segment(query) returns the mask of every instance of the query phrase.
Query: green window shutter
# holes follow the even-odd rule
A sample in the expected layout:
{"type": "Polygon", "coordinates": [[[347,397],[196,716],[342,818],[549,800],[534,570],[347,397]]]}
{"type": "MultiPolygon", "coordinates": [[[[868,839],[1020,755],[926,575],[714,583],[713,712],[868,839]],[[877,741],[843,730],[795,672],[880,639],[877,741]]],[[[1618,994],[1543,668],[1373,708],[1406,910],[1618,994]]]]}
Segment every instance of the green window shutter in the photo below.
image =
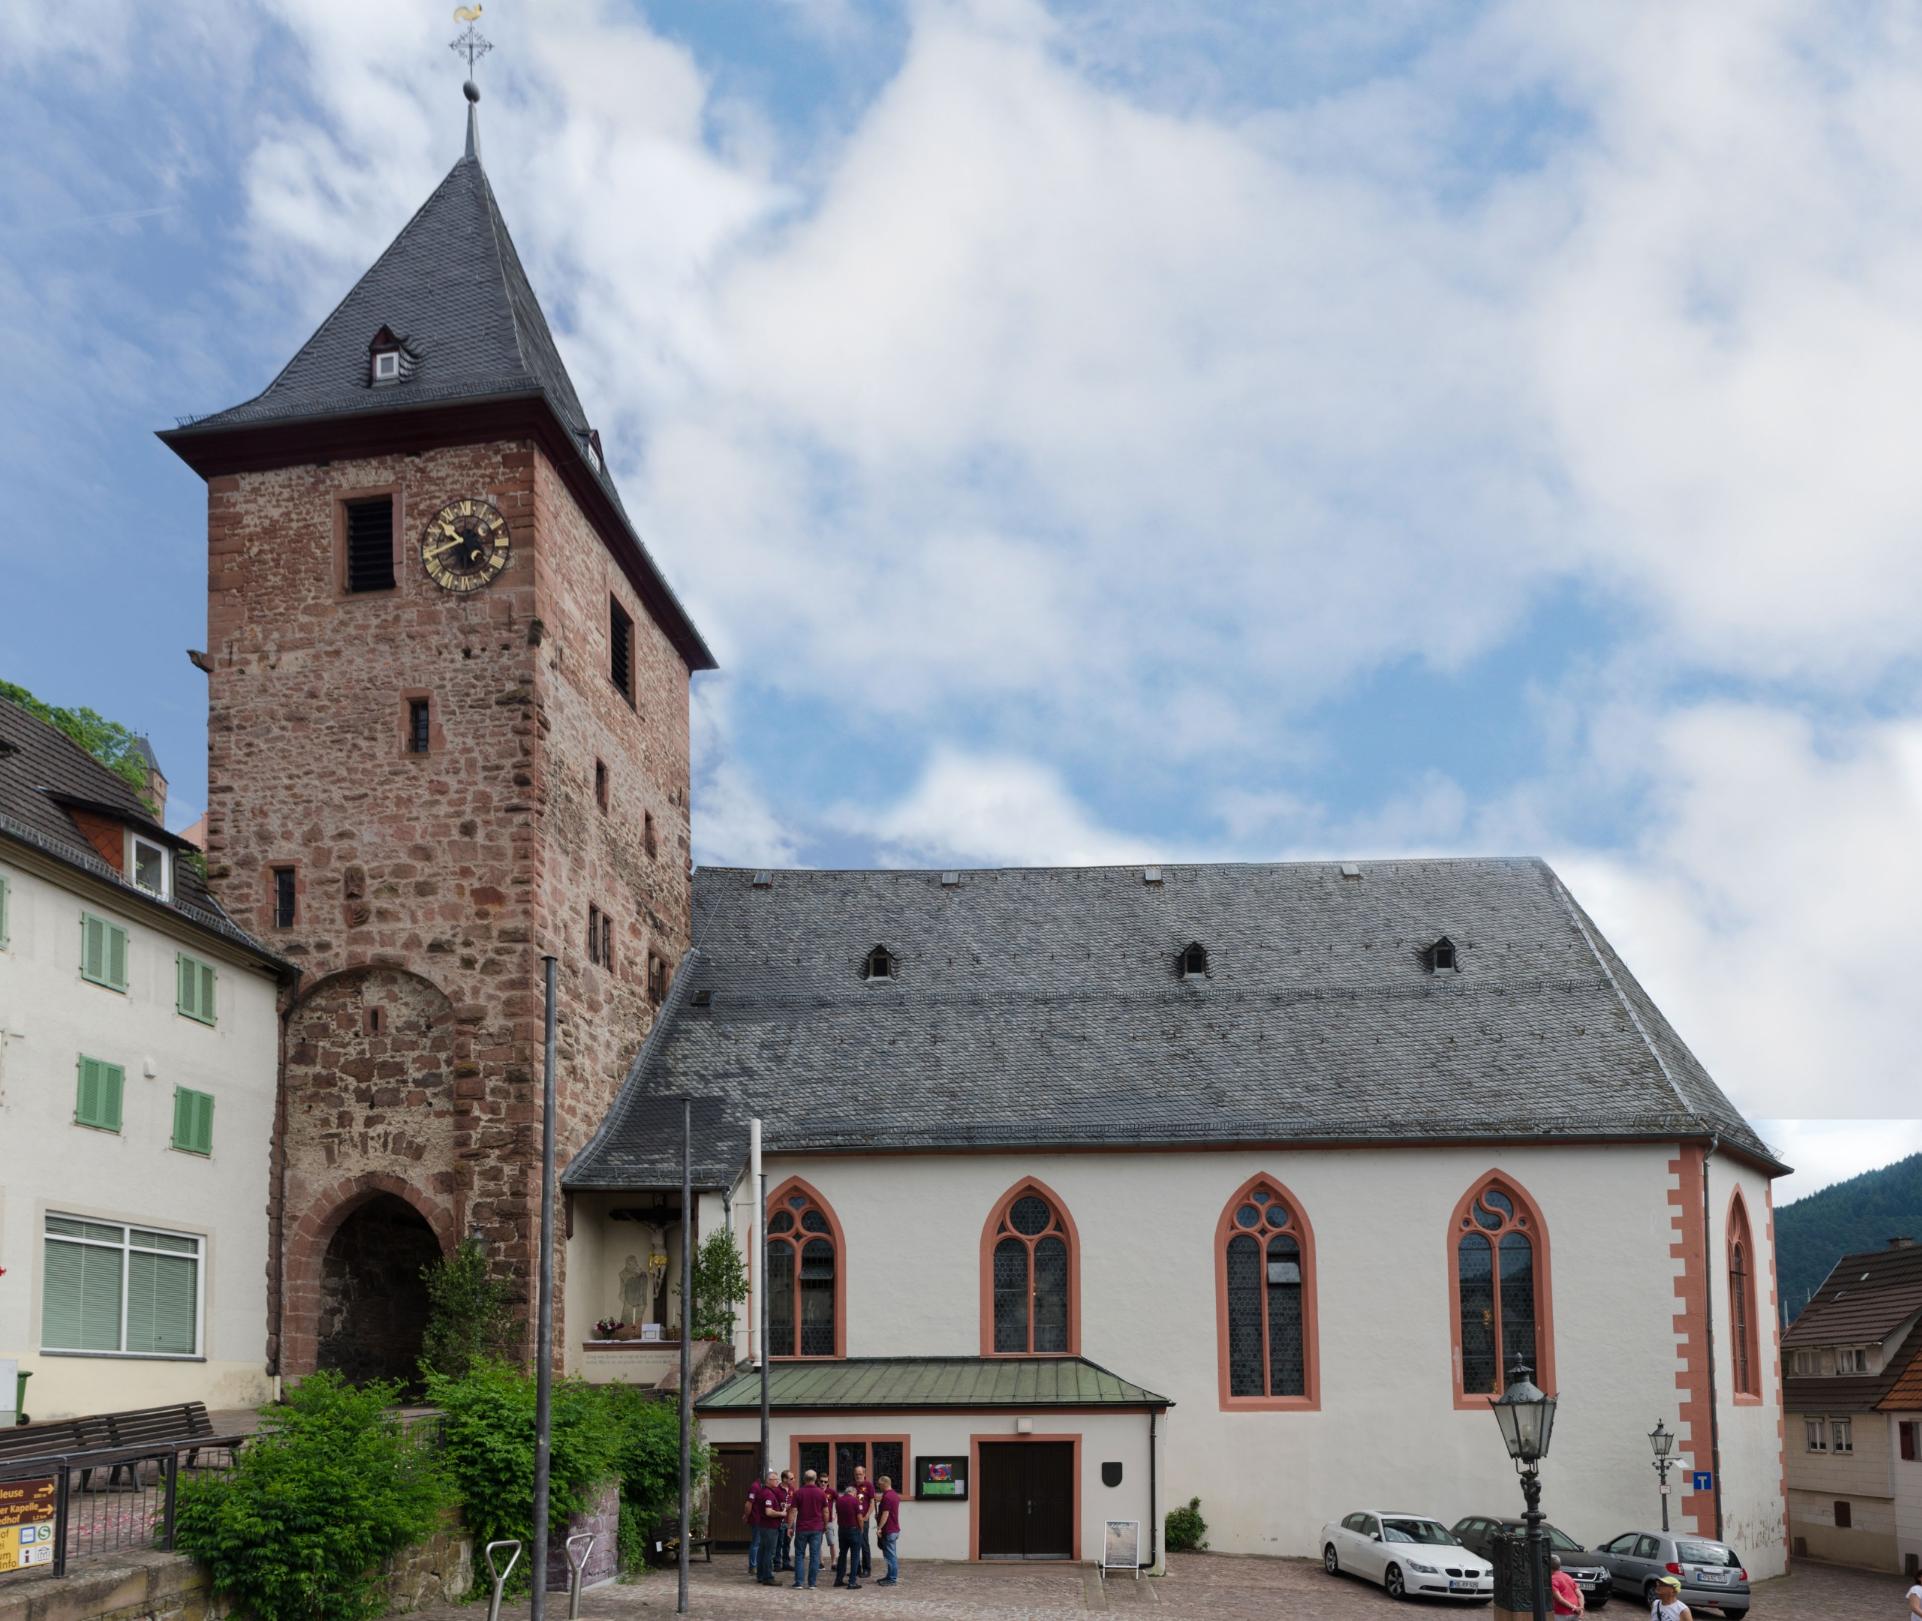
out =
{"type": "Polygon", "coordinates": [[[116,1132],[121,1129],[124,1068],[82,1055],[78,1063],[76,1121],[81,1124],[116,1132]]]}
{"type": "Polygon", "coordinates": [[[212,1124],[214,1099],[211,1095],[183,1087],[177,1087],[175,1091],[174,1125],[172,1146],[177,1149],[203,1155],[211,1153],[212,1124]]]}
{"type": "Polygon", "coordinates": [[[208,1024],[215,1024],[215,969],[184,952],[177,955],[177,1012],[208,1024]]]}
{"type": "Polygon", "coordinates": [[[91,1351],[120,1351],[123,1250],[65,1242],[48,1235],[44,1243],[42,1347],[49,1349],[91,1351]]]}
{"type": "Polygon", "coordinates": [[[83,914],[81,971],[84,979],[118,990],[127,989],[127,937],[125,929],[90,914],[83,914]]]}

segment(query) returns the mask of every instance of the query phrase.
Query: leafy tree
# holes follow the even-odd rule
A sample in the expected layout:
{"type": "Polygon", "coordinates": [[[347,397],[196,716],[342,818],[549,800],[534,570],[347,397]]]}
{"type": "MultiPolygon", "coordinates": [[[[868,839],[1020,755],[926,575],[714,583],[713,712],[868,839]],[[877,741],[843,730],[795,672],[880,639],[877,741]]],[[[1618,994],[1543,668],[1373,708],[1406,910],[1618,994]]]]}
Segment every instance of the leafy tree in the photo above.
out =
{"type": "Polygon", "coordinates": [[[1922,1154],[1916,1154],[1890,1165],[1841,1182],[1779,1209],[1775,1216],[1779,1294],[1791,1319],[1800,1312],[1842,1255],[1880,1249],[1890,1237],[1907,1236],[1922,1241],[1922,1154]]]}
{"type": "Polygon", "coordinates": [[[393,1385],[354,1386],[332,1373],[315,1373],[289,1390],[283,1406],[263,1410],[264,1430],[237,1454],[232,1470],[191,1473],[181,1482],[175,1545],[207,1566],[215,1589],[259,1621],[368,1621],[388,1608],[380,1565],[400,1549],[425,1539],[436,1527],[448,1494],[432,1453],[409,1436],[389,1410],[399,1394],[393,1385]]]}
{"type": "Polygon", "coordinates": [[[484,1359],[505,1360],[515,1350],[516,1326],[511,1310],[509,1285],[489,1275],[484,1246],[469,1238],[421,1270],[429,1305],[420,1361],[423,1373],[463,1379],[476,1362],[484,1359]]]}
{"type": "Polygon", "coordinates": [[[137,735],[88,708],[66,708],[50,704],[19,685],[0,679],[0,698],[19,706],[64,734],[121,778],[139,795],[152,813],[152,803],[146,799],[147,767],[136,751],[137,735]]]}
{"type": "Polygon", "coordinates": [[[718,1227],[703,1241],[696,1254],[692,1269],[694,1290],[693,1331],[696,1338],[731,1340],[736,1324],[735,1308],[747,1296],[748,1280],[744,1263],[733,1233],[718,1227]]]}

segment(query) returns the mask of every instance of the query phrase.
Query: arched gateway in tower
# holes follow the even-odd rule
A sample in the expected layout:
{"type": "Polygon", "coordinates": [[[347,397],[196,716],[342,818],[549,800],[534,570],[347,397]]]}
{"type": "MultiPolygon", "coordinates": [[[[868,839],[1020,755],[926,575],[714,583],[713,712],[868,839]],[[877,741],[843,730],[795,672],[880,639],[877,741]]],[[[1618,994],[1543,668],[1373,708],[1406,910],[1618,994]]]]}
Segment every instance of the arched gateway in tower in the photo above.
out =
{"type": "Polygon", "coordinates": [[[261,395],[160,435],[208,484],[208,673],[210,887],[227,911],[305,971],[289,1015],[275,1175],[271,1359],[283,1375],[330,1365],[361,1378],[408,1372],[419,1342],[419,1267],[469,1235],[521,1297],[530,1300],[537,1224],[542,954],[557,955],[567,1030],[559,1081],[558,1140],[563,1164],[600,1121],[688,940],[688,703],[690,675],[715,661],[624,514],[606,459],[516,252],[482,163],[471,106],[466,151],[398,235],[261,395]]]}

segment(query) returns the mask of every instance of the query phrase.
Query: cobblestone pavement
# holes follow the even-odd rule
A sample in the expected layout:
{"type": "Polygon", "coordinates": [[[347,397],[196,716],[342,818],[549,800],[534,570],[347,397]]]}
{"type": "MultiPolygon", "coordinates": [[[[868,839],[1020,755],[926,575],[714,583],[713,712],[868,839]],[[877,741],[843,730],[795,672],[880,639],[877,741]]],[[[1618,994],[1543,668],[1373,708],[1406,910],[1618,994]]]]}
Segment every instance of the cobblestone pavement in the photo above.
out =
{"type": "MultiPolygon", "coordinates": [[[[1330,1578],[1312,1561],[1209,1555],[1173,1555],[1167,1578],[1103,1582],[1090,1568],[1062,1565],[1013,1566],[921,1563],[907,1565],[902,1587],[836,1591],[824,1582],[814,1592],[760,1588],[748,1580],[741,1561],[724,1554],[712,1565],[693,1566],[689,1613],[703,1621],[741,1621],[757,1617],[866,1617],[876,1621],[1053,1621],[1087,1614],[1155,1610],[1177,1617],[1209,1617],[1211,1621],[1343,1621],[1459,1611],[1444,1601],[1397,1605],[1378,1589],[1348,1578],[1330,1578]]],[[[1758,1585],[1751,1614],[1759,1621],[1849,1621],[1898,1614],[1904,1585],[1894,1578],[1806,1565],[1795,1576],[1758,1585]]],[[[636,1583],[610,1585],[585,1596],[584,1618],[672,1615],[677,1598],[672,1572],[655,1573],[636,1583]]],[[[420,1612],[415,1621],[479,1621],[481,1606],[459,1606],[420,1612]]],[[[1623,1597],[1600,1613],[1633,1621],[1642,1607],[1623,1597]]],[[[566,1616],[566,1598],[553,1595],[548,1614],[566,1616]]],[[[504,1612],[516,1618],[527,1614],[524,1600],[504,1612]]],[[[1487,1608],[1466,1607],[1459,1613],[1486,1618],[1487,1608]]]]}

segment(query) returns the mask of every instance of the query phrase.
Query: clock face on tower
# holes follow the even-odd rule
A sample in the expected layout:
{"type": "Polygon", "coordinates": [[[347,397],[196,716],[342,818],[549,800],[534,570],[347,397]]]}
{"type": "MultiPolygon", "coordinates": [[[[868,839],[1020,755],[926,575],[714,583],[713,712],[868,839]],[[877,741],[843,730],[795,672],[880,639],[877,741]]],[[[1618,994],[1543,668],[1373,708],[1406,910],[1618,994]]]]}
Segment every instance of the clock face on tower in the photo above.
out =
{"type": "Polygon", "coordinates": [[[505,570],[511,557],[510,536],[505,518],[492,504],[480,499],[461,499],[444,506],[427,524],[421,539],[421,557],[428,576],[444,589],[464,594],[487,586],[505,570]]]}

